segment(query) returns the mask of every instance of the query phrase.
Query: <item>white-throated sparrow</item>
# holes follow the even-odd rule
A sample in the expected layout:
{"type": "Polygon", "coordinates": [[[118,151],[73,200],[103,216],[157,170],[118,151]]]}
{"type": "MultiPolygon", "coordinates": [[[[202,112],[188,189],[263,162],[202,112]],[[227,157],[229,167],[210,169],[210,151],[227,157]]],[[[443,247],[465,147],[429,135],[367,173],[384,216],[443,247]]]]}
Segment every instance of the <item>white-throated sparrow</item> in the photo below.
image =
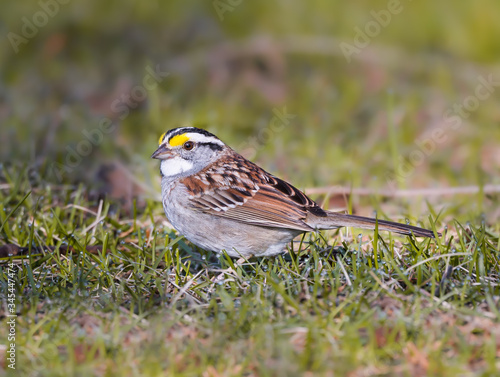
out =
{"type": "Polygon", "coordinates": [[[205,130],[193,127],[180,127],[168,131],[160,137],[158,148],[151,157],[161,160],[162,196],[165,213],[172,226],[194,244],[204,249],[215,252],[226,251],[231,257],[270,256],[284,252],[288,243],[301,233],[323,229],[332,229],[347,226],[374,230],[378,220],[378,229],[396,232],[401,234],[428,237],[434,237],[433,231],[409,225],[323,210],[318,204],[290,184],[268,173],[233,150],[214,135],[205,130]]]}

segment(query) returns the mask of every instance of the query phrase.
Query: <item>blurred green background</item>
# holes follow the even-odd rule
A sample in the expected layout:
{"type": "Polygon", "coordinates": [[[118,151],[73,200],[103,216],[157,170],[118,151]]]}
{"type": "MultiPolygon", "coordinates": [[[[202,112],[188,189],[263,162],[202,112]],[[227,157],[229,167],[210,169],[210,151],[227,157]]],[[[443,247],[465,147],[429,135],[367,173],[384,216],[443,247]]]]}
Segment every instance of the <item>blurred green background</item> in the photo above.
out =
{"type": "MultiPolygon", "coordinates": [[[[29,167],[33,184],[71,184],[80,182],[120,199],[156,197],[159,190],[158,163],[149,159],[162,132],[179,125],[192,124],[202,126],[273,173],[290,180],[301,188],[334,185],[380,189],[499,184],[500,148],[500,91],[495,83],[500,81],[500,3],[496,0],[458,1],[299,1],[222,0],[218,1],[23,1],[3,0],[0,6],[0,115],[1,159],[5,166],[29,167]]],[[[470,204],[476,211],[496,216],[490,202],[463,200],[455,205],[470,204]]]]}

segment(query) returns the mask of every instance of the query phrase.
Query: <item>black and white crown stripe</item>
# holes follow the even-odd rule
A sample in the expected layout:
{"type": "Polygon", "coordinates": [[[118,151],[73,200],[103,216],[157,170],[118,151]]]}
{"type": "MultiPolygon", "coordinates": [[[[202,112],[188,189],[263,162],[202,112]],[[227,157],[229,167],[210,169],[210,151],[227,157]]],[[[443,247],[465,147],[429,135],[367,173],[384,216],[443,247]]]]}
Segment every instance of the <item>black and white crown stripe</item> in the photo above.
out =
{"type": "Polygon", "coordinates": [[[221,140],[211,133],[203,129],[198,128],[194,127],[181,127],[170,130],[166,133],[163,139],[163,142],[169,141],[169,140],[178,135],[186,134],[190,141],[193,141],[202,144],[214,144],[218,145],[222,147],[225,145],[221,140]]]}

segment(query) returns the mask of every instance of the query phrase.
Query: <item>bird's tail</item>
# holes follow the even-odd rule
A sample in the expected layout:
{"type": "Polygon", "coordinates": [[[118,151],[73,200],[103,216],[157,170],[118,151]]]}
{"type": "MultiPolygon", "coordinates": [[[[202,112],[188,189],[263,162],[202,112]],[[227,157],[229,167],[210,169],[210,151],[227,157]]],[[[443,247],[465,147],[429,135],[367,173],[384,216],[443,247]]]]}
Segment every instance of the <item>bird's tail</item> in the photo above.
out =
{"type": "Polygon", "coordinates": [[[326,211],[328,217],[316,217],[314,222],[317,229],[332,229],[345,226],[366,229],[374,230],[378,222],[378,229],[381,230],[395,232],[400,234],[434,238],[435,236],[434,231],[414,226],[383,220],[371,218],[328,211],[326,211]]]}

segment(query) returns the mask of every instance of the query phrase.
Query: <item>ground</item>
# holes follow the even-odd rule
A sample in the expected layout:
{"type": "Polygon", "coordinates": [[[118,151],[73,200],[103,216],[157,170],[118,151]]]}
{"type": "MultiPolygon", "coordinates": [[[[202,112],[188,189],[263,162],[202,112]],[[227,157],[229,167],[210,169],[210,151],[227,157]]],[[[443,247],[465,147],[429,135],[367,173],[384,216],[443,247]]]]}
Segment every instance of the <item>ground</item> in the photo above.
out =
{"type": "Polygon", "coordinates": [[[44,2],[28,5],[9,0],[0,5],[1,50],[0,111],[0,285],[2,302],[0,336],[0,375],[57,376],[314,376],[496,376],[500,368],[500,137],[498,101],[500,84],[498,2],[408,1],[310,2],[216,1],[193,5],[187,2],[44,2]],[[237,261],[196,248],[171,228],[161,209],[158,162],[149,158],[162,132],[185,123],[204,127],[268,171],[293,183],[327,208],[419,225],[443,234],[435,239],[409,238],[388,233],[347,229],[309,234],[297,239],[283,256],[237,261]]]}

